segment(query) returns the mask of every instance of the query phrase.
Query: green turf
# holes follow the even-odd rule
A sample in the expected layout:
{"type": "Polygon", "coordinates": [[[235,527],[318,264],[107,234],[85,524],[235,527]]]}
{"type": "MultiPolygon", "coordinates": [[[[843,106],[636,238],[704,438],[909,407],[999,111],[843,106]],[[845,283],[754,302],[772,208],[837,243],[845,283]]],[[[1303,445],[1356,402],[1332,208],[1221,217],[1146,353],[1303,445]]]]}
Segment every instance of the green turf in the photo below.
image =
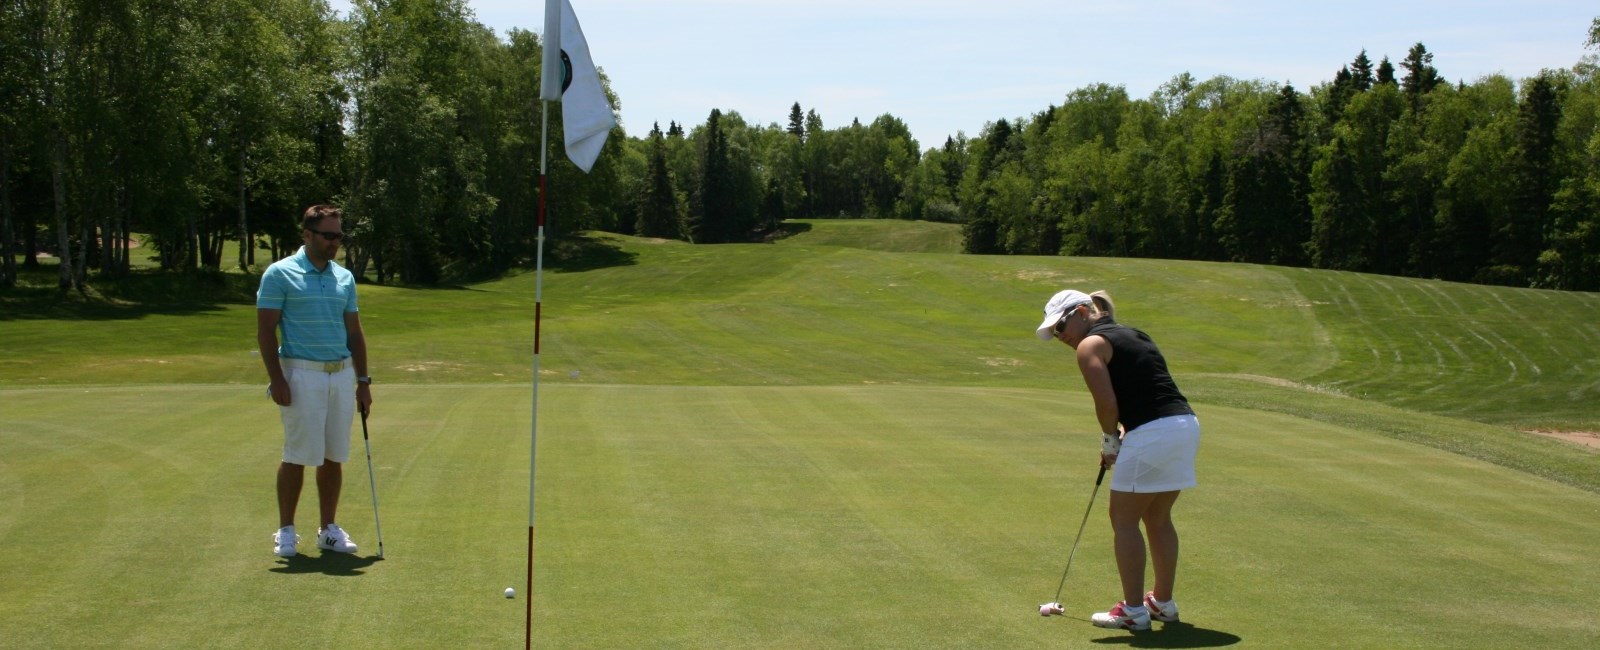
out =
{"type": "Polygon", "coordinates": [[[805,235],[800,240],[809,245],[830,245],[890,252],[959,253],[963,246],[961,229],[952,224],[918,221],[891,221],[864,219],[814,220],[798,219],[785,222],[785,231],[805,235]]]}
{"type": "MultiPolygon", "coordinates": [[[[1220,645],[1320,648],[1595,647],[1600,621],[1586,615],[1526,616],[1529,607],[1600,600],[1592,543],[1600,529],[1600,454],[1518,433],[1515,426],[1596,429],[1600,297],[1259,266],[1141,260],[959,256],[945,251],[935,225],[876,222],[817,221],[775,244],[702,246],[605,236],[614,266],[545,274],[535,627],[540,647],[856,648],[1198,647],[1220,645]],[[1185,546],[1180,590],[1187,626],[1135,639],[1069,619],[1039,619],[1034,608],[1050,598],[1093,482],[1093,412],[1065,348],[1031,339],[1040,303],[1059,286],[1110,289],[1124,319],[1160,340],[1205,423],[1200,486],[1177,509],[1185,546]]],[[[388,559],[303,557],[285,564],[268,554],[278,427],[253,350],[252,280],[232,273],[189,282],[149,274],[58,299],[45,268],[0,300],[0,647],[266,647],[332,638],[349,647],[487,647],[521,643],[523,602],[499,596],[524,578],[534,275],[452,289],[360,288],[379,400],[372,424],[388,559]]],[[[1101,495],[1062,599],[1076,617],[1105,606],[1117,592],[1101,495]]],[[[340,517],[368,554],[376,549],[359,438],[340,517]]],[[[313,490],[308,486],[300,521],[314,525],[313,490]]]]}
{"type": "MultiPolygon", "coordinates": [[[[1039,619],[1032,609],[1050,597],[1092,485],[1094,437],[1081,430],[1092,414],[1080,396],[1042,389],[935,387],[720,387],[556,385],[543,390],[534,620],[542,647],[876,647],[1084,647],[1125,636],[1069,619],[1039,619]]],[[[387,560],[305,557],[284,564],[269,555],[274,422],[262,416],[264,397],[244,386],[138,386],[4,390],[0,397],[30,404],[4,439],[0,529],[9,560],[1,566],[0,632],[11,647],[169,647],[191,638],[213,647],[263,647],[336,637],[358,647],[500,647],[520,641],[523,605],[498,593],[524,581],[528,391],[517,386],[389,386],[372,424],[387,560]]],[[[1324,639],[1352,648],[1588,647],[1600,634],[1594,617],[1507,615],[1551,597],[1575,604],[1600,597],[1591,541],[1600,533],[1600,497],[1524,474],[1347,427],[1250,410],[1204,406],[1203,485],[1180,501],[1186,639],[1241,640],[1255,647],[1325,647],[1324,639]]],[[[1062,599],[1078,617],[1115,596],[1103,492],[1062,599]]],[[[344,521],[368,552],[376,551],[363,461],[357,459],[348,478],[344,521]]]]}

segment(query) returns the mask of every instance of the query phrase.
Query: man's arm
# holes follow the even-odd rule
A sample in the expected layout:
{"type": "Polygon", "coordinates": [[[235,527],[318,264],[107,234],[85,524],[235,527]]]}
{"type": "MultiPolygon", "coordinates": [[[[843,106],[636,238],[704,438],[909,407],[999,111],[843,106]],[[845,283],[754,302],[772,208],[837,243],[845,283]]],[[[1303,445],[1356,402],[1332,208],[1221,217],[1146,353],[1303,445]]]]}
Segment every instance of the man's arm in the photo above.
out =
{"type": "Polygon", "coordinates": [[[258,308],[258,328],[257,335],[259,352],[269,376],[269,392],[274,402],[282,406],[290,406],[292,398],[287,380],[284,375],[278,355],[278,346],[277,329],[283,312],[278,309],[258,308]]]}
{"type": "MultiPolygon", "coordinates": [[[[351,353],[351,358],[357,377],[368,377],[366,342],[359,318],[359,312],[345,312],[343,317],[347,336],[347,346],[351,353]]],[[[356,396],[359,409],[363,413],[369,412],[372,401],[370,383],[357,383],[356,396]]]]}

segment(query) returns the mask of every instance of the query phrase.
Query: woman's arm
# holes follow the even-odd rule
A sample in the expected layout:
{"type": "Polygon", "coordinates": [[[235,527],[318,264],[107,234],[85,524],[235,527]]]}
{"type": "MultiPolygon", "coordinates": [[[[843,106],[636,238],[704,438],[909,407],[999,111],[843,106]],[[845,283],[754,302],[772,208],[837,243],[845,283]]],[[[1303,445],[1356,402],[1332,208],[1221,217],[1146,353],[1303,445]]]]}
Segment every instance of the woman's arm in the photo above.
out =
{"type": "Polygon", "coordinates": [[[1100,336],[1089,336],[1077,345],[1076,354],[1081,373],[1094,402],[1097,419],[1102,433],[1116,438],[1120,437],[1119,420],[1119,412],[1116,395],[1109,374],[1108,364],[1112,355],[1112,348],[1108,341],[1100,336]]]}

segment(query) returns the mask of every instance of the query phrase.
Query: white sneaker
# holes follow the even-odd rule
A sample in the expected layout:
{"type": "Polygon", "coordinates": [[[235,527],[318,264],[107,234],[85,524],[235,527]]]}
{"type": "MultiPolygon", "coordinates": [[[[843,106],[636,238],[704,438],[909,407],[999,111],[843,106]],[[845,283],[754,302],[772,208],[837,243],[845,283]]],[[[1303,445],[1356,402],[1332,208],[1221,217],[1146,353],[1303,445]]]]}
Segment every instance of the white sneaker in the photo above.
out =
{"type": "Polygon", "coordinates": [[[274,542],[274,554],[280,557],[295,557],[298,553],[297,548],[297,544],[299,537],[295,532],[295,526],[291,525],[280,528],[273,536],[274,542]]]}
{"type": "Polygon", "coordinates": [[[1148,609],[1152,620],[1166,622],[1179,622],[1178,608],[1174,600],[1165,602],[1157,601],[1154,597],[1153,592],[1148,592],[1143,599],[1144,606],[1148,609]]]}
{"type": "Polygon", "coordinates": [[[358,545],[350,539],[347,533],[336,524],[330,523],[327,527],[320,529],[317,538],[317,546],[321,549],[330,550],[343,553],[355,553],[358,545]]]}
{"type": "Polygon", "coordinates": [[[1149,630],[1151,626],[1150,612],[1143,605],[1136,608],[1127,606],[1125,602],[1119,602],[1107,612],[1100,612],[1092,615],[1091,622],[1096,626],[1104,628],[1134,630],[1149,630]]]}

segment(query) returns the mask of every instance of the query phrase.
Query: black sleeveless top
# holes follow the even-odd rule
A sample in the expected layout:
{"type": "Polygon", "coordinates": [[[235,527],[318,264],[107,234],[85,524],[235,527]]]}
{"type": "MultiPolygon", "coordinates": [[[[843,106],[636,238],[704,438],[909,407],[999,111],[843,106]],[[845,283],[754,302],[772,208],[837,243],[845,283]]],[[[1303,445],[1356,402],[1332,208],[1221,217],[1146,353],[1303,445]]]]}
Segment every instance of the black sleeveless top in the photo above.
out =
{"type": "Polygon", "coordinates": [[[1108,369],[1117,401],[1119,420],[1125,431],[1131,431],[1148,422],[1165,417],[1194,413],[1169,372],[1164,358],[1151,338],[1140,330],[1116,323],[1111,317],[1107,316],[1095,322],[1085,336],[1101,336],[1111,344],[1113,353],[1108,369]]]}

